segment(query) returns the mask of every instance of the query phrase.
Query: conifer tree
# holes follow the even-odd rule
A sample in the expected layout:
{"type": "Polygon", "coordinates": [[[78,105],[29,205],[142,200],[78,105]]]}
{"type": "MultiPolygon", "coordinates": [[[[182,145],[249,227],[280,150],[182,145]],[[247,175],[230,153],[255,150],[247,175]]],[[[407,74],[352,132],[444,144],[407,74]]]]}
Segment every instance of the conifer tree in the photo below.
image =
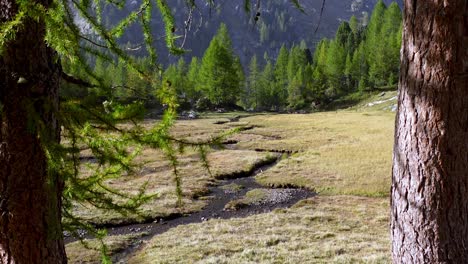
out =
{"type": "Polygon", "coordinates": [[[331,95],[335,95],[343,93],[345,81],[344,80],[345,75],[344,74],[346,59],[346,54],[345,47],[339,42],[335,40],[330,42],[327,57],[325,71],[330,89],[329,91],[331,95]]]}
{"type": "Polygon", "coordinates": [[[231,106],[235,104],[241,91],[241,87],[240,85],[242,77],[240,74],[239,64],[233,52],[230,39],[225,25],[222,23],[216,35],[211,42],[203,57],[200,72],[200,81],[199,83],[201,88],[207,96],[211,103],[217,106],[231,106]]]}
{"type": "Polygon", "coordinates": [[[291,82],[294,78],[299,68],[301,67],[305,68],[308,62],[306,52],[306,50],[301,48],[298,46],[293,46],[290,51],[289,54],[288,62],[287,67],[287,71],[288,81],[291,82]]]}
{"type": "Polygon", "coordinates": [[[382,45],[380,45],[382,36],[381,32],[384,21],[386,6],[382,0],[379,0],[375,7],[373,11],[367,28],[366,37],[366,53],[367,61],[369,65],[369,81],[374,85],[378,86],[383,85],[385,81],[382,77],[381,73],[385,63],[383,54],[382,45]]]}
{"type": "Polygon", "coordinates": [[[238,93],[236,97],[238,99],[239,99],[244,91],[244,88],[246,83],[246,79],[244,69],[241,63],[239,56],[234,55],[234,66],[238,84],[238,93]]]}
{"type": "MultiPolygon", "coordinates": [[[[288,73],[289,52],[285,46],[283,44],[280,49],[276,62],[274,69],[274,73],[276,82],[275,84],[277,86],[275,87],[276,93],[279,97],[280,98],[286,98],[287,96],[288,73]]],[[[284,102],[279,103],[282,104],[286,102],[284,102]]]]}
{"type": "Polygon", "coordinates": [[[369,67],[367,63],[365,48],[366,47],[364,42],[361,42],[361,43],[353,55],[351,66],[349,70],[349,71],[351,78],[354,82],[358,82],[359,90],[363,91],[368,88],[368,81],[367,83],[368,77],[368,69],[369,67]]]}
{"type": "Polygon", "coordinates": [[[358,20],[356,16],[352,15],[349,21],[349,25],[352,32],[356,35],[357,35],[360,29],[360,25],[358,20]]]}
{"type": "Polygon", "coordinates": [[[341,46],[346,47],[348,40],[349,35],[352,34],[352,31],[348,22],[344,21],[340,24],[335,36],[335,41],[337,41],[341,46]]]}
{"type": "Polygon", "coordinates": [[[305,102],[303,95],[304,91],[304,81],[303,70],[302,66],[297,70],[296,74],[291,82],[289,83],[288,88],[288,107],[291,109],[299,109],[303,107],[305,102]]]}
{"type": "Polygon", "coordinates": [[[402,16],[400,8],[396,2],[392,2],[387,9],[385,13],[384,20],[382,27],[381,34],[381,40],[379,44],[383,46],[380,50],[383,52],[382,56],[382,60],[384,61],[382,69],[381,78],[385,81],[386,85],[395,85],[398,78],[400,60],[399,55],[400,55],[401,39],[402,20],[402,16]]]}
{"type": "Polygon", "coordinates": [[[315,51],[314,56],[314,65],[312,89],[312,96],[314,100],[319,101],[323,99],[323,96],[327,87],[328,80],[325,72],[327,65],[327,60],[329,45],[329,41],[326,39],[322,39],[318,44],[315,51]]]}
{"type": "Polygon", "coordinates": [[[283,106],[285,101],[284,94],[283,88],[279,86],[275,83],[275,76],[273,64],[269,59],[267,62],[263,70],[260,78],[259,87],[259,104],[258,109],[270,110],[274,110],[278,111],[283,106]]]}
{"type": "Polygon", "coordinates": [[[187,66],[184,59],[180,58],[177,63],[176,72],[177,70],[177,79],[178,85],[174,86],[176,90],[179,95],[179,98],[184,99],[182,100],[186,101],[188,100],[187,89],[187,75],[188,71],[187,66]]]}
{"type": "Polygon", "coordinates": [[[200,66],[199,61],[197,57],[192,57],[191,61],[188,68],[186,92],[189,99],[192,105],[193,106],[196,101],[201,97],[201,92],[199,89],[199,74],[200,66]]]}
{"type": "Polygon", "coordinates": [[[252,108],[257,109],[259,105],[260,87],[260,74],[259,67],[256,55],[254,55],[251,60],[249,64],[249,73],[248,80],[243,98],[243,104],[248,108],[252,108]]]}
{"type": "Polygon", "coordinates": [[[177,93],[179,104],[183,104],[186,108],[186,104],[189,100],[187,93],[187,70],[185,62],[183,58],[180,58],[176,65],[170,65],[166,70],[164,74],[164,81],[170,83],[171,87],[173,87],[177,93]]]}
{"type": "Polygon", "coordinates": [[[345,68],[344,73],[346,80],[346,85],[348,89],[352,90],[355,88],[354,85],[354,80],[352,77],[352,57],[349,52],[346,57],[345,68]]]}
{"type": "Polygon", "coordinates": [[[314,83],[313,76],[314,69],[312,65],[313,64],[308,64],[305,68],[303,74],[303,85],[302,96],[304,100],[304,107],[308,106],[305,104],[309,104],[314,101],[313,86],[313,81],[314,83]]]}

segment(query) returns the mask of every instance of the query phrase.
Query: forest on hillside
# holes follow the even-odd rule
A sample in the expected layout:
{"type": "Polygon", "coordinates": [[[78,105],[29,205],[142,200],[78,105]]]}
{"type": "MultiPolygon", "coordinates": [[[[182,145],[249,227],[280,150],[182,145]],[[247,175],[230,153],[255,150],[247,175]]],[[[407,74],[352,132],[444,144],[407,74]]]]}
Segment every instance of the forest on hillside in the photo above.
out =
{"type": "MultiPolygon", "coordinates": [[[[309,47],[304,40],[288,48],[286,43],[282,44],[278,56],[273,58],[266,50],[262,58],[254,54],[247,65],[242,65],[240,57],[233,47],[230,30],[225,24],[221,24],[202,57],[194,57],[186,61],[182,56],[177,63],[165,67],[162,82],[175,87],[179,104],[182,110],[194,109],[200,111],[218,108],[239,109],[254,111],[264,111],[319,110],[334,100],[352,94],[358,96],[364,92],[384,87],[395,88],[398,80],[399,66],[399,52],[401,44],[402,16],[399,5],[394,1],[388,7],[380,0],[372,12],[368,21],[352,16],[349,21],[343,21],[336,30],[335,36],[330,39],[324,38],[313,47],[309,47]]],[[[108,63],[113,58],[97,57],[94,64],[94,72],[101,77],[106,87],[115,87],[114,99],[125,102],[140,99],[157,105],[152,88],[134,72],[127,71],[123,61],[108,63]]],[[[138,58],[137,62],[147,71],[162,71],[153,69],[148,58],[138,58]]],[[[69,68],[68,71],[74,76],[83,76],[83,68],[69,68]]],[[[73,97],[74,86],[64,90],[64,95],[73,97]]]]}
{"type": "MultiPolygon", "coordinates": [[[[348,21],[354,14],[363,24],[367,25],[372,11],[378,0],[327,0],[322,8],[322,1],[300,1],[303,12],[294,6],[287,0],[273,0],[256,2],[252,5],[250,13],[245,13],[242,1],[212,1],[197,5],[197,9],[186,13],[186,0],[177,0],[168,2],[175,19],[174,34],[181,36],[180,41],[187,52],[181,56],[188,62],[194,56],[201,57],[218,29],[221,23],[225,23],[230,31],[234,50],[239,57],[243,65],[247,65],[253,55],[260,57],[266,52],[272,57],[276,57],[282,45],[286,44],[289,48],[294,42],[297,46],[303,39],[309,47],[315,47],[322,37],[333,38],[341,21],[348,21]]],[[[119,39],[119,43],[130,48],[126,50],[132,55],[141,57],[147,55],[144,49],[138,47],[143,41],[142,28],[137,25],[129,24],[119,39]]],[[[119,21],[138,8],[140,1],[127,1],[120,9],[112,5],[104,5],[100,7],[103,12],[102,22],[109,27],[117,25],[119,21]]],[[[171,63],[176,63],[180,56],[172,56],[162,41],[154,41],[155,48],[158,52],[158,62],[166,66],[171,63]]],[[[164,25],[160,19],[161,14],[153,9],[152,14],[155,18],[150,23],[153,35],[158,39],[162,39],[164,35],[164,25]]],[[[75,18],[88,38],[101,42],[98,37],[78,14],[75,18]]],[[[394,0],[382,0],[387,6],[394,0]]],[[[397,0],[398,5],[402,8],[402,0],[397,0]]]]}

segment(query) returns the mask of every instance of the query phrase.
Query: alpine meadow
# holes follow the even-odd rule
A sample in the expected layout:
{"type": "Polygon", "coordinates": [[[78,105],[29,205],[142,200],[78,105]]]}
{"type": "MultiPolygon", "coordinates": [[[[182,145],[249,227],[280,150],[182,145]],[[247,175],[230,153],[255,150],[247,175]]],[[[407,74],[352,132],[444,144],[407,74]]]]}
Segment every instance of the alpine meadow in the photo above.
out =
{"type": "Polygon", "coordinates": [[[465,263],[468,258],[468,68],[468,0],[324,0],[310,1],[288,0],[0,0],[0,264],[86,263],[374,263],[465,263]]]}

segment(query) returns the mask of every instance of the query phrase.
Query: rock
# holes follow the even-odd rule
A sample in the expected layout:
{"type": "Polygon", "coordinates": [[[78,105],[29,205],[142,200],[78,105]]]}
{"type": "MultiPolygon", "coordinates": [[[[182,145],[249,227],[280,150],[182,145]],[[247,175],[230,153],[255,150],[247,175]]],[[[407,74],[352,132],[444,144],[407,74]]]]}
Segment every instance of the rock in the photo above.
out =
{"type": "Polygon", "coordinates": [[[141,228],[129,228],[129,231],[135,233],[137,233],[141,231],[141,228]]]}
{"type": "Polygon", "coordinates": [[[200,115],[196,112],[192,110],[190,112],[189,110],[187,117],[190,119],[197,119],[199,116],[200,115]]]}
{"type": "Polygon", "coordinates": [[[78,230],[77,233],[80,238],[83,238],[87,233],[87,231],[83,230],[78,230]]]}
{"type": "Polygon", "coordinates": [[[394,112],[397,110],[397,105],[396,104],[391,107],[391,111],[394,112]]]}

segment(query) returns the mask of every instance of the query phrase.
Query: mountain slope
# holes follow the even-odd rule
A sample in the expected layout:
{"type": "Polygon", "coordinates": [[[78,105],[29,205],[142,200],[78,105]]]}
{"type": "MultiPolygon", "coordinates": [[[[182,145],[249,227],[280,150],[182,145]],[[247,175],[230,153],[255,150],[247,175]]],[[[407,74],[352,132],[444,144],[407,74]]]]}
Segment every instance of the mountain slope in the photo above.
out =
{"type": "MultiPolygon", "coordinates": [[[[222,21],[227,25],[233,42],[234,49],[241,58],[243,65],[247,63],[254,54],[261,58],[265,52],[271,57],[276,57],[280,48],[283,43],[289,47],[294,44],[299,44],[303,39],[307,46],[313,49],[318,41],[324,37],[333,37],[341,21],[348,20],[353,14],[365,24],[369,14],[378,0],[326,0],[321,19],[320,12],[322,5],[322,0],[299,1],[305,12],[301,12],[288,0],[277,0],[261,1],[258,21],[253,21],[257,11],[256,5],[252,5],[252,10],[250,14],[245,12],[242,0],[226,0],[214,1],[216,5],[209,7],[204,0],[196,0],[198,6],[191,18],[191,26],[186,36],[184,48],[189,51],[184,55],[187,59],[193,56],[201,57],[222,21]]],[[[155,45],[158,51],[160,63],[165,64],[171,63],[179,58],[169,54],[162,40],[164,33],[159,13],[155,13],[152,26],[156,41],[155,45]]],[[[169,1],[177,22],[175,33],[181,35],[179,43],[183,42],[185,32],[185,21],[189,20],[188,10],[184,0],[169,1]]],[[[104,15],[108,25],[114,25],[129,12],[138,8],[140,2],[135,0],[129,2],[123,10],[107,8],[104,15]]],[[[121,39],[121,43],[137,44],[142,42],[141,28],[137,26],[131,26],[121,39]]],[[[135,50],[135,55],[142,55],[141,50],[135,50]]],[[[397,0],[398,5],[402,6],[402,0],[397,0]]],[[[392,0],[383,0],[388,5],[392,0]]]]}

